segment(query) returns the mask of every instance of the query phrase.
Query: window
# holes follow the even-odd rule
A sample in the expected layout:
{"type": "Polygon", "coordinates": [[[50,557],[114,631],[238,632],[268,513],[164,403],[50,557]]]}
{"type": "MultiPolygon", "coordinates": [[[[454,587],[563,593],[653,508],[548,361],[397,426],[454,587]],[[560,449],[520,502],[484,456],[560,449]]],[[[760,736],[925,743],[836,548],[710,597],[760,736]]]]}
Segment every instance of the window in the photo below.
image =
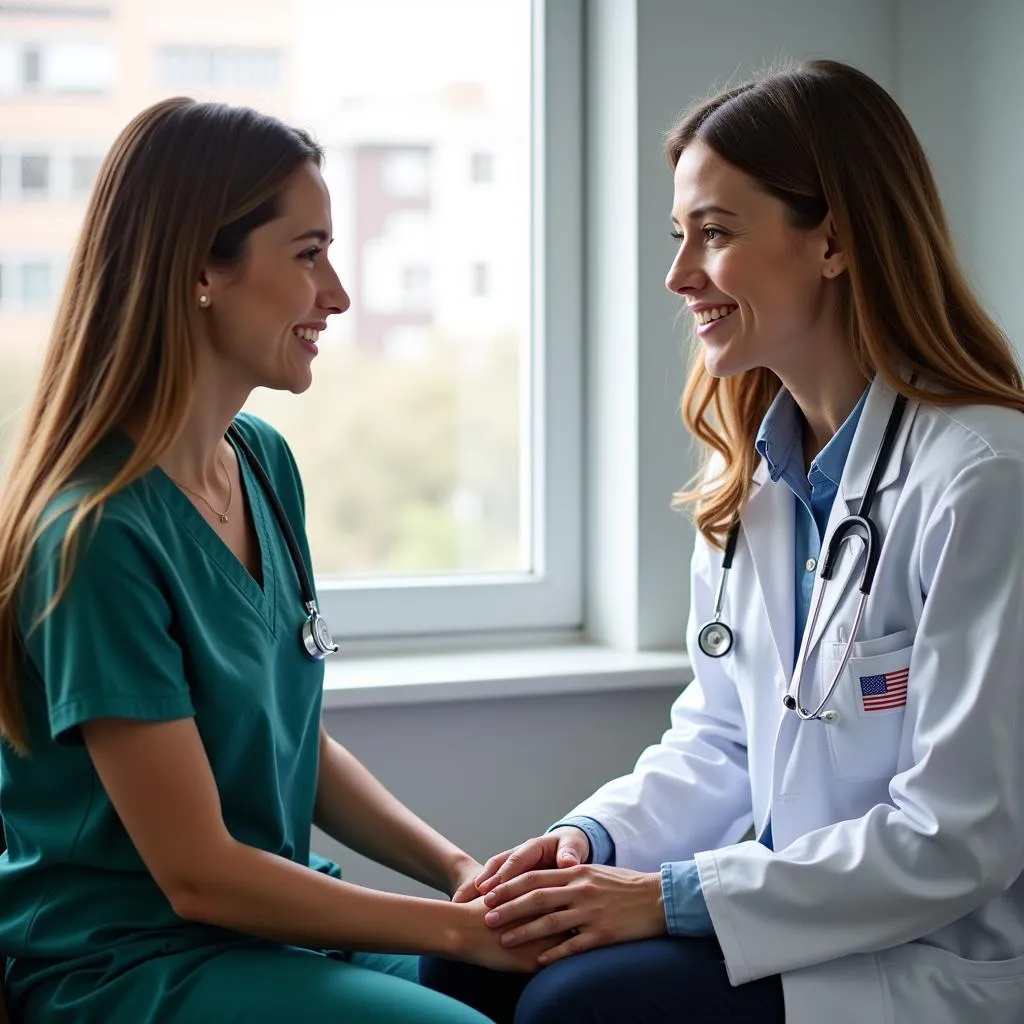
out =
{"type": "Polygon", "coordinates": [[[480,298],[486,297],[490,290],[490,276],[488,264],[481,262],[477,262],[471,265],[471,284],[470,293],[473,297],[480,298]]]}
{"type": "Polygon", "coordinates": [[[431,267],[422,265],[413,265],[402,267],[402,278],[403,304],[406,309],[415,310],[429,309],[431,302],[431,267]]]}
{"type": "MultiPolygon", "coordinates": [[[[51,312],[55,298],[56,262],[54,258],[46,255],[9,255],[0,258],[0,313],[51,312]]],[[[17,368],[7,363],[21,364],[23,353],[15,352],[7,353],[0,347],[0,378],[17,375],[17,368]]]]}
{"type": "Polygon", "coordinates": [[[21,269],[21,299],[23,308],[30,309],[44,308],[50,305],[53,299],[53,274],[50,262],[41,260],[22,263],[21,269]]]}
{"type": "Polygon", "coordinates": [[[81,199],[88,196],[99,169],[101,161],[98,156],[76,154],[71,156],[71,176],[70,185],[72,199],[81,199]]]}
{"type": "Polygon", "coordinates": [[[42,65],[41,50],[35,46],[28,46],[21,53],[21,80],[24,91],[29,92],[34,92],[40,89],[42,78],[41,69],[42,65]]]}
{"type": "Polygon", "coordinates": [[[219,88],[248,88],[271,89],[281,85],[281,51],[268,48],[249,48],[234,46],[218,46],[173,45],[161,47],[159,57],[159,70],[162,83],[171,87],[212,89],[219,88]]]}
{"type": "MultiPolygon", "coordinates": [[[[296,0],[291,4],[252,0],[245,22],[207,5],[131,0],[132,17],[119,22],[116,46],[42,43],[36,72],[56,136],[48,150],[4,148],[6,197],[84,198],[97,171],[91,148],[110,144],[78,133],[89,123],[118,128],[144,103],[183,92],[258,107],[311,130],[326,149],[324,174],[332,195],[334,243],[330,256],[353,303],[322,335],[311,389],[300,398],[259,390],[247,406],[282,430],[296,455],[305,484],[308,530],[322,605],[339,637],[575,629],[581,621],[580,417],[582,0],[434,0],[428,5],[399,0],[296,0]],[[83,120],[80,92],[101,87],[83,120]],[[486,184],[467,200],[468,178],[486,184]]],[[[8,313],[38,312],[30,327],[40,345],[0,347],[0,379],[14,376],[15,361],[41,348],[66,251],[47,259],[5,260],[0,336],[8,313]]],[[[45,212],[71,246],[82,204],[60,203],[45,212]]],[[[3,243],[31,253],[36,225],[18,216],[3,243]]]]}
{"type": "MultiPolygon", "coordinates": [[[[80,41],[72,39],[48,38],[39,43],[0,35],[0,96],[13,97],[39,94],[50,96],[70,94],[102,95],[110,91],[115,84],[117,67],[116,51],[110,43],[99,40],[80,41]]],[[[40,15],[26,19],[30,29],[44,26],[51,31],[47,18],[40,15]]]]}
{"type": "Polygon", "coordinates": [[[494,153],[487,151],[478,151],[471,154],[470,169],[470,177],[472,182],[479,184],[492,182],[494,178],[494,153]]]}
{"type": "Polygon", "coordinates": [[[50,157],[45,154],[24,154],[21,158],[21,190],[23,198],[46,198],[49,192],[50,182],[50,157]]]}

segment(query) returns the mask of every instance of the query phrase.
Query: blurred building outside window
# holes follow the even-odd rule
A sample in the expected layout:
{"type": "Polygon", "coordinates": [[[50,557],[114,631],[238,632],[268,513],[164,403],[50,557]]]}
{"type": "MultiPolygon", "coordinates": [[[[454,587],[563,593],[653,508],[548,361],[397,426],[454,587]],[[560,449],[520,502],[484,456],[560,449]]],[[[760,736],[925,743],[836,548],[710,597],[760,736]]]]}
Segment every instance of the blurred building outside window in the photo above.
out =
{"type": "Polygon", "coordinates": [[[258,391],[248,406],[282,429],[304,473],[308,530],[320,585],[485,578],[527,579],[537,571],[532,468],[537,440],[533,429],[532,182],[531,61],[533,6],[529,0],[432,0],[430,5],[396,0],[132,0],[79,4],[43,2],[0,7],[0,463],[31,388],[69,258],[102,156],[126,121],[145,106],[170,94],[249,105],[311,130],[326,149],[324,174],[332,194],[335,241],[330,256],[353,303],[323,334],[310,392],[300,397],[258,391]]]}

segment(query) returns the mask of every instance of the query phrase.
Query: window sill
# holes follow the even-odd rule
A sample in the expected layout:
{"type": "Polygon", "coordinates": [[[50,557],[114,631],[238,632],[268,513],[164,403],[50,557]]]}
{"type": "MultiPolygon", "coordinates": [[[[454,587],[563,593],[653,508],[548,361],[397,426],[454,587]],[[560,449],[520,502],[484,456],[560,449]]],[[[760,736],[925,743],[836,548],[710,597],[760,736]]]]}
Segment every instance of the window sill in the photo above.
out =
{"type": "Polygon", "coordinates": [[[681,652],[622,652],[589,643],[516,649],[431,653],[416,655],[334,658],[327,663],[323,704],[325,710],[482,700],[500,698],[672,689],[680,692],[692,676],[688,658],[681,652]]]}

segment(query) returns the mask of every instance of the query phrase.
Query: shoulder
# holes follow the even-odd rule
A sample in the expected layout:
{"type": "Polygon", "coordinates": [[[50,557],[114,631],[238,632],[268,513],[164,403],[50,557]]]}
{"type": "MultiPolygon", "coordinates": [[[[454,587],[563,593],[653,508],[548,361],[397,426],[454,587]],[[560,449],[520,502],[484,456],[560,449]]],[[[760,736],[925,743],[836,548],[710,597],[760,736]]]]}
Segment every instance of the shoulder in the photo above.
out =
{"type": "Polygon", "coordinates": [[[88,510],[93,500],[114,477],[121,466],[125,453],[115,445],[105,443],[90,455],[72,477],[47,504],[39,518],[33,556],[45,560],[59,553],[69,532],[75,532],[77,550],[83,553],[96,551],[102,559],[144,541],[148,537],[157,538],[163,526],[155,514],[158,507],[147,473],[106,498],[98,509],[88,510]]]}
{"type": "MultiPolygon", "coordinates": [[[[980,516],[979,522],[993,515],[1004,520],[1007,506],[1024,507],[1024,413],[1006,407],[984,404],[963,405],[921,404],[916,413],[904,458],[907,473],[903,489],[905,507],[945,530],[954,522],[970,514],[980,516]]],[[[993,520],[986,529],[1002,530],[993,520]]]]}
{"type": "Polygon", "coordinates": [[[955,406],[938,403],[922,403],[918,408],[911,437],[917,453],[926,451],[943,461],[948,469],[964,468],[976,462],[993,459],[1024,463],[1024,414],[1014,409],[994,405],[982,404],[955,406]]]}
{"type": "Polygon", "coordinates": [[[30,556],[32,569],[47,576],[62,557],[69,535],[73,535],[73,544],[75,575],[94,573],[108,575],[129,564],[153,563],[160,546],[161,525],[155,521],[135,491],[129,487],[106,499],[99,508],[86,510],[85,503],[91,493],[70,487],[50,502],[40,519],[38,533],[30,556]]]}
{"type": "Polygon", "coordinates": [[[18,610],[20,625],[27,628],[58,602],[64,610],[98,604],[137,608],[140,600],[158,588],[168,566],[163,540],[168,522],[156,512],[152,494],[147,495],[144,478],[104,500],[100,507],[89,508],[97,487],[89,482],[75,481],[63,489],[47,506],[40,517],[26,568],[19,585],[18,610]]]}

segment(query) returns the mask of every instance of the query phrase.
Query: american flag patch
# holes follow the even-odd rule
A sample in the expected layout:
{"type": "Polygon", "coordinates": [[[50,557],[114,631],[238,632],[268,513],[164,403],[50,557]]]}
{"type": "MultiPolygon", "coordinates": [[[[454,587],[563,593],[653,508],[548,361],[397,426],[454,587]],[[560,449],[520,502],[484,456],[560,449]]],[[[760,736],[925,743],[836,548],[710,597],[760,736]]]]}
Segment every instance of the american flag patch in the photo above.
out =
{"type": "Polygon", "coordinates": [[[864,710],[868,712],[905,707],[907,702],[907,692],[909,673],[909,667],[880,674],[859,677],[864,710]]]}

